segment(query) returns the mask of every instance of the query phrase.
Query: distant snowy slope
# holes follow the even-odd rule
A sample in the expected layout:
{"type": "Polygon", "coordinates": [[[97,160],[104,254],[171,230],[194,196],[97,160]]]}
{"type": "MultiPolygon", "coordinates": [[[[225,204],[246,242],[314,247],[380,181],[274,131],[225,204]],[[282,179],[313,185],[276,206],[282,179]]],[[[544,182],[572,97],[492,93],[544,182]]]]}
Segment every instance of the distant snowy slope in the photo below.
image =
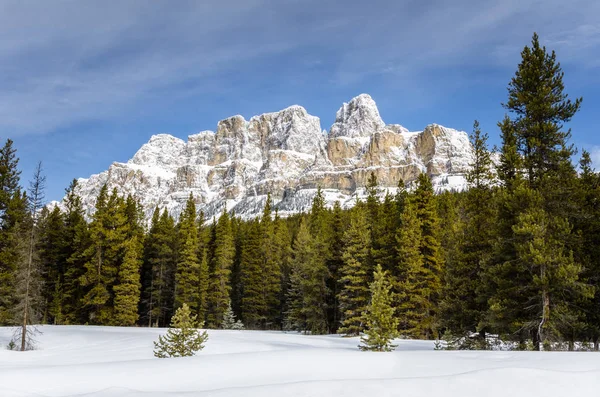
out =
{"type": "MultiPolygon", "coordinates": [[[[309,336],[292,333],[247,331],[209,331],[209,339],[205,349],[194,358],[158,359],[152,356],[153,341],[164,329],[71,326],[43,326],[39,350],[24,353],[0,350],[0,397],[77,396],[111,397],[140,396],[149,397],[244,396],[334,396],[357,397],[386,396],[438,396],[459,397],[476,396],[503,397],[536,396],[553,397],[576,396],[596,396],[600,387],[600,360],[597,353],[434,351],[432,341],[397,341],[399,348],[393,353],[360,352],[357,348],[359,339],[334,336],[309,336]]],[[[6,345],[11,335],[11,329],[0,327],[0,345],[6,345]]]]}
{"type": "Polygon", "coordinates": [[[412,182],[422,172],[430,174],[437,190],[464,189],[466,173],[472,160],[473,152],[466,133],[434,124],[427,126],[423,131],[411,132],[399,125],[385,125],[374,101],[368,94],[363,94],[342,105],[337,113],[335,122],[328,133],[322,130],[319,118],[311,115],[303,107],[295,105],[277,112],[254,116],[248,121],[239,115],[220,121],[215,132],[205,131],[191,136],[185,141],[167,134],[154,135],[127,163],[114,163],[104,172],[79,181],[79,192],[89,216],[94,210],[96,197],[104,184],[124,195],[132,194],[140,200],[148,218],[156,206],[166,208],[177,217],[190,194],[194,195],[198,207],[209,219],[226,208],[245,218],[253,218],[261,213],[267,194],[271,193],[276,208],[284,215],[307,210],[318,186],[327,192],[328,206],[339,200],[344,207],[352,206],[363,193],[370,173],[375,172],[381,187],[394,190],[399,181],[412,182]]]}

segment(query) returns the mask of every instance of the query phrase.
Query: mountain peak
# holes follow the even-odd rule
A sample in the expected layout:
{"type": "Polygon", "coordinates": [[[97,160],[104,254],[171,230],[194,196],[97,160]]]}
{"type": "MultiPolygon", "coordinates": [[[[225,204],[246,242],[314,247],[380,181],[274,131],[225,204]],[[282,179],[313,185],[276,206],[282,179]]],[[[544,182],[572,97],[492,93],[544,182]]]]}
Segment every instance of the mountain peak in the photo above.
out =
{"type": "Polygon", "coordinates": [[[360,94],[349,102],[343,104],[341,108],[337,111],[335,122],[331,128],[329,133],[330,137],[347,137],[351,138],[368,137],[383,128],[385,124],[381,118],[376,103],[369,94],[360,94]]]}
{"type": "Polygon", "coordinates": [[[181,139],[168,134],[156,134],[151,137],[147,143],[140,148],[129,162],[130,164],[145,165],[160,165],[162,166],[177,163],[177,158],[185,146],[187,144],[181,139]]]}

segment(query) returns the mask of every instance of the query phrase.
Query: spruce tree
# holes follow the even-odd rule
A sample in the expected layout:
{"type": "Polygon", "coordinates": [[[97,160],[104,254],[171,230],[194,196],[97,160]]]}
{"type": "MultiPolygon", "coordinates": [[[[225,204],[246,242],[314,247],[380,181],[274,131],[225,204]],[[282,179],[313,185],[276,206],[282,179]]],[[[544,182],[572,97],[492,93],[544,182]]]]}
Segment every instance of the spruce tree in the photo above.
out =
{"type": "Polygon", "coordinates": [[[46,206],[41,210],[39,224],[39,239],[40,261],[43,282],[42,291],[43,310],[42,319],[43,322],[53,324],[62,324],[64,316],[64,303],[65,299],[63,291],[64,287],[64,277],[66,270],[67,260],[69,255],[67,238],[66,234],[65,219],[64,215],[57,205],[50,212],[46,206]]]}
{"type": "Polygon", "coordinates": [[[124,242],[124,258],[120,265],[116,284],[114,287],[114,317],[112,323],[119,326],[131,326],[135,324],[139,318],[138,313],[138,306],[140,295],[140,277],[139,273],[141,264],[142,246],[136,235],[124,242]]]}
{"type": "Polygon", "coordinates": [[[575,257],[582,265],[583,269],[580,279],[590,285],[594,287],[594,297],[580,301],[579,305],[582,309],[582,317],[583,329],[576,329],[572,326],[570,334],[577,331],[578,340],[590,340],[594,345],[594,350],[598,352],[600,345],[600,311],[596,309],[600,306],[600,175],[593,169],[590,153],[583,150],[580,162],[580,173],[578,181],[578,204],[579,212],[574,225],[574,230],[581,238],[575,257]]]}
{"type": "Polygon", "coordinates": [[[94,324],[102,325],[111,324],[114,307],[114,297],[113,288],[117,278],[121,248],[126,236],[126,219],[124,211],[124,200],[118,196],[115,188],[109,197],[106,185],[101,190],[97,199],[96,208],[90,228],[90,237],[92,244],[85,253],[89,260],[85,264],[85,272],[80,278],[81,285],[85,287],[87,291],[82,300],[88,312],[88,321],[94,324]]]}
{"type": "Polygon", "coordinates": [[[564,92],[563,72],[554,52],[548,53],[545,47],[540,45],[538,35],[534,33],[530,47],[526,46],[521,53],[522,60],[508,86],[508,101],[503,106],[516,116],[511,122],[515,130],[518,148],[523,157],[523,164],[527,174],[527,178],[532,188],[540,187],[541,179],[560,173],[565,163],[570,165],[570,158],[574,151],[568,142],[571,135],[570,131],[562,131],[563,124],[570,121],[580,108],[583,98],[577,98],[573,103],[564,92]]]}
{"type": "Polygon", "coordinates": [[[411,200],[414,200],[416,214],[420,224],[421,234],[421,240],[419,246],[423,262],[422,272],[419,278],[420,287],[418,293],[422,296],[423,302],[427,301],[428,309],[424,314],[424,322],[421,327],[424,331],[424,336],[428,338],[435,336],[438,310],[442,289],[441,278],[444,270],[443,255],[441,245],[439,238],[439,220],[436,209],[436,202],[431,181],[426,174],[420,174],[417,183],[417,187],[411,200]]]}
{"type": "Polygon", "coordinates": [[[230,330],[244,330],[244,324],[240,320],[236,320],[235,315],[233,311],[230,302],[223,316],[223,320],[221,324],[221,329],[230,330]]]}
{"type": "Polygon", "coordinates": [[[369,285],[370,263],[371,237],[368,231],[367,208],[359,202],[353,212],[349,228],[344,232],[343,264],[340,270],[340,281],[341,289],[338,298],[342,315],[342,322],[338,332],[349,336],[358,336],[363,330],[363,315],[369,300],[369,285]]]}
{"type": "Polygon", "coordinates": [[[40,260],[40,249],[39,245],[40,229],[40,210],[44,204],[45,177],[42,173],[41,163],[38,163],[28,189],[27,204],[27,215],[20,227],[20,242],[21,250],[15,274],[16,299],[15,318],[19,326],[17,333],[21,351],[30,350],[33,346],[36,331],[32,324],[39,322],[42,302],[42,268],[40,260]]]}
{"type": "Polygon", "coordinates": [[[344,264],[343,256],[344,238],[344,233],[348,225],[346,214],[342,209],[339,201],[336,201],[333,208],[331,220],[331,229],[332,233],[330,243],[330,249],[331,255],[327,262],[327,267],[329,274],[327,285],[328,293],[329,291],[327,304],[328,310],[328,322],[330,325],[329,332],[336,333],[342,317],[340,311],[340,302],[339,304],[341,270],[344,264]]]}
{"type": "Polygon", "coordinates": [[[250,222],[242,248],[242,253],[240,265],[242,290],[242,297],[241,301],[242,313],[242,318],[247,327],[251,329],[263,328],[267,320],[269,309],[269,302],[267,302],[267,291],[265,287],[264,279],[269,277],[264,266],[265,262],[263,247],[263,239],[259,222],[255,220],[250,222]]]}
{"type": "Polygon", "coordinates": [[[265,311],[263,328],[272,328],[277,325],[278,317],[278,310],[280,306],[280,300],[282,268],[280,249],[277,242],[275,221],[272,215],[272,201],[269,193],[267,199],[259,225],[262,247],[261,253],[263,274],[261,281],[266,310],[265,311]]]}
{"type": "Polygon", "coordinates": [[[588,297],[593,296],[593,289],[579,280],[581,266],[574,261],[573,254],[565,246],[565,240],[571,231],[568,223],[565,219],[550,218],[542,208],[533,208],[519,216],[518,222],[513,228],[516,236],[519,240],[517,245],[518,259],[526,265],[531,275],[531,280],[520,293],[528,298],[526,307],[530,314],[530,321],[523,325],[534,332],[534,343],[538,349],[548,349],[552,341],[560,340],[560,329],[575,321],[574,312],[569,306],[573,302],[570,297],[578,295],[588,297]]]}
{"type": "Polygon", "coordinates": [[[212,257],[211,270],[209,281],[208,306],[208,325],[214,327],[218,327],[222,322],[224,314],[230,299],[231,286],[230,282],[231,268],[233,264],[235,253],[234,239],[231,228],[231,221],[226,211],[223,211],[215,227],[215,233],[214,252],[212,257]]]}
{"type": "Polygon", "coordinates": [[[392,277],[396,277],[397,261],[398,263],[396,234],[400,226],[400,216],[397,209],[397,203],[393,196],[388,192],[385,196],[384,200],[380,207],[380,214],[379,219],[375,226],[375,237],[376,241],[372,250],[373,262],[382,265],[383,270],[388,272],[392,277]]]}
{"type": "Polygon", "coordinates": [[[478,122],[475,120],[473,133],[469,136],[474,150],[474,158],[467,176],[469,189],[463,196],[462,208],[464,219],[460,223],[460,228],[451,232],[453,240],[457,242],[456,249],[449,253],[446,265],[444,295],[441,307],[442,325],[455,336],[463,336],[480,330],[483,341],[485,329],[483,321],[487,310],[487,302],[489,295],[489,286],[486,281],[486,267],[490,260],[493,247],[493,233],[496,216],[493,193],[494,175],[490,152],[487,147],[488,135],[481,132],[478,122]]]}
{"type": "Polygon", "coordinates": [[[305,220],[303,219],[294,243],[291,264],[290,285],[287,298],[286,328],[311,332],[313,334],[322,334],[327,332],[326,303],[326,287],[325,283],[327,270],[322,261],[316,257],[315,243],[305,220]]]}
{"type": "Polygon", "coordinates": [[[184,210],[181,215],[178,227],[179,241],[179,249],[177,267],[175,279],[175,308],[181,307],[185,303],[189,306],[191,311],[196,314],[198,313],[200,300],[199,292],[200,268],[200,262],[198,256],[199,241],[196,217],[197,217],[195,204],[193,196],[190,194],[184,210]]]}
{"type": "MultiPolygon", "coordinates": [[[[523,240],[534,243],[521,232],[530,228],[525,219],[533,219],[551,225],[552,233],[558,233],[566,245],[560,248],[563,254],[557,253],[557,260],[568,269],[578,269],[567,264],[568,253],[576,248],[578,237],[572,234],[570,225],[576,212],[576,175],[570,159],[575,150],[569,143],[570,131],[563,131],[564,124],[570,121],[580,108],[581,98],[572,102],[564,92],[563,73],[554,52],[549,53],[540,45],[538,35],[534,34],[531,45],[522,51],[522,60],[508,87],[508,100],[504,106],[513,116],[512,120],[508,115],[500,125],[502,131],[503,145],[499,175],[506,188],[500,196],[498,236],[493,260],[488,272],[491,281],[490,318],[497,329],[519,333],[520,343],[530,336],[538,350],[546,335],[544,327],[548,322],[543,320],[543,327],[518,327],[518,324],[540,324],[539,312],[531,312],[529,297],[521,291],[536,290],[536,279],[531,277],[531,257],[524,255],[523,240]],[[557,226],[566,220],[568,225],[557,226]],[[520,179],[521,170],[524,178],[520,179]]],[[[573,284],[573,275],[567,272],[560,283],[573,284]]],[[[551,245],[556,236],[546,234],[545,243],[551,245]]],[[[572,319],[578,315],[572,311],[569,315],[572,319]]],[[[543,253],[544,248],[540,246],[535,249],[543,253]]]]}
{"type": "Polygon", "coordinates": [[[204,249],[201,254],[200,266],[199,271],[198,293],[199,297],[198,310],[198,317],[200,321],[205,321],[206,316],[208,308],[209,279],[208,253],[206,249],[204,249]]]}
{"type": "Polygon", "coordinates": [[[377,265],[374,275],[374,281],[370,284],[371,298],[365,316],[366,329],[365,336],[361,337],[361,345],[358,347],[362,350],[378,351],[382,352],[394,350],[395,346],[391,342],[397,335],[398,320],[394,315],[393,300],[390,283],[387,275],[382,269],[380,265],[377,265]]]}
{"type": "Polygon", "coordinates": [[[168,324],[168,320],[172,314],[174,302],[174,290],[177,261],[178,237],[174,220],[168,213],[166,209],[161,212],[157,207],[152,216],[150,228],[144,239],[142,273],[141,277],[142,295],[140,309],[140,316],[144,324],[151,326],[164,326],[168,324]]]}
{"type": "Polygon", "coordinates": [[[8,139],[0,150],[0,324],[13,324],[13,308],[15,304],[15,289],[14,274],[19,259],[18,238],[17,227],[24,219],[26,215],[26,197],[20,186],[20,172],[18,168],[18,159],[12,140],[8,139]]]}
{"type": "Polygon", "coordinates": [[[83,288],[80,281],[85,269],[84,265],[87,260],[86,253],[91,243],[88,225],[85,220],[83,206],[80,198],[77,193],[78,183],[74,179],[66,190],[66,194],[64,202],[65,208],[65,238],[67,245],[65,254],[66,258],[64,277],[63,289],[64,324],[78,324],[86,321],[83,312],[81,302],[84,294],[83,288]]]}
{"type": "Polygon", "coordinates": [[[280,291],[278,296],[279,304],[277,315],[277,324],[281,327],[283,327],[286,309],[286,298],[290,282],[290,278],[291,240],[290,233],[286,221],[280,218],[276,212],[274,223],[274,239],[273,243],[275,248],[275,253],[276,259],[279,264],[281,270],[280,285],[280,291]]]}
{"type": "Polygon", "coordinates": [[[396,300],[399,330],[404,334],[414,337],[423,337],[426,333],[426,329],[431,323],[430,319],[431,302],[428,298],[428,290],[425,284],[427,272],[424,268],[423,257],[420,247],[422,238],[421,224],[416,211],[416,205],[412,200],[408,200],[404,206],[404,210],[401,219],[402,227],[398,232],[398,273],[399,277],[395,280],[396,300]]]}

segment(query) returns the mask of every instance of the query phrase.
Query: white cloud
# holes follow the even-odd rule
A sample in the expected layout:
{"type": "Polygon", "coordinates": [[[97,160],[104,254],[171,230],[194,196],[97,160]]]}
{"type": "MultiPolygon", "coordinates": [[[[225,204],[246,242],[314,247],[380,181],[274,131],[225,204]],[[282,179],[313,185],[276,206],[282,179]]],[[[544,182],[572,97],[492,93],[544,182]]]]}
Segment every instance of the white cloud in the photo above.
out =
{"type": "MultiPolygon", "coordinates": [[[[512,66],[534,29],[568,56],[568,60],[591,66],[597,65],[600,48],[599,22],[600,6],[595,0],[574,0],[567,5],[558,0],[444,1],[405,2],[392,0],[355,1],[293,0],[146,1],[142,0],[114,1],[95,0],[3,1],[0,7],[0,133],[22,134],[48,132],[83,120],[115,117],[132,109],[143,99],[163,93],[174,95],[170,87],[181,84],[187,90],[186,81],[199,81],[207,94],[235,89],[228,85],[227,72],[249,68],[262,57],[276,57],[284,65],[290,54],[300,50],[307,52],[305,69],[326,68],[334,85],[354,83],[373,75],[388,74],[391,82],[409,89],[434,90],[437,80],[423,77],[454,67],[512,66]]],[[[454,81],[451,87],[460,87],[460,81],[454,81]]]]}

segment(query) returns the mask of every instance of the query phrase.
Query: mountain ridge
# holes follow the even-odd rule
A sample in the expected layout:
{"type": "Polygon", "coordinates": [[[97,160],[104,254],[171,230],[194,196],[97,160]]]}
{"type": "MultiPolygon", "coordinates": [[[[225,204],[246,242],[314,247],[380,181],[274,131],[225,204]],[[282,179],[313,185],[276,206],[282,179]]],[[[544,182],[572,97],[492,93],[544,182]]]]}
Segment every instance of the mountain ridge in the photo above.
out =
{"type": "Polygon", "coordinates": [[[216,131],[203,131],[188,136],[187,141],[168,134],[153,135],[126,163],[114,162],[106,171],[78,180],[78,190],[88,217],[93,213],[96,196],[104,184],[124,195],[132,194],[142,203],[145,215],[149,218],[156,207],[166,208],[177,218],[191,192],[199,209],[208,219],[226,209],[244,218],[252,218],[262,212],[267,193],[271,193],[274,205],[283,216],[308,210],[318,187],[322,188],[328,206],[339,200],[344,207],[351,207],[357,199],[364,196],[364,187],[371,171],[375,174],[383,191],[395,189],[400,179],[410,183],[423,171],[431,177],[437,190],[463,189],[467,186],[464,177],[472,160],[473,153],[467,133],[431,123],[423,131],[411,132],[399,124],[386,125],[380,115],[375,102],[368,94],[361,94],[341,106],[329,131],[322,130],[319,117],[311,115],[301,105],[293,105],[282,110],[254,116],[247,120],[242,116],[237,115],[218,121],[216,131]]]}

